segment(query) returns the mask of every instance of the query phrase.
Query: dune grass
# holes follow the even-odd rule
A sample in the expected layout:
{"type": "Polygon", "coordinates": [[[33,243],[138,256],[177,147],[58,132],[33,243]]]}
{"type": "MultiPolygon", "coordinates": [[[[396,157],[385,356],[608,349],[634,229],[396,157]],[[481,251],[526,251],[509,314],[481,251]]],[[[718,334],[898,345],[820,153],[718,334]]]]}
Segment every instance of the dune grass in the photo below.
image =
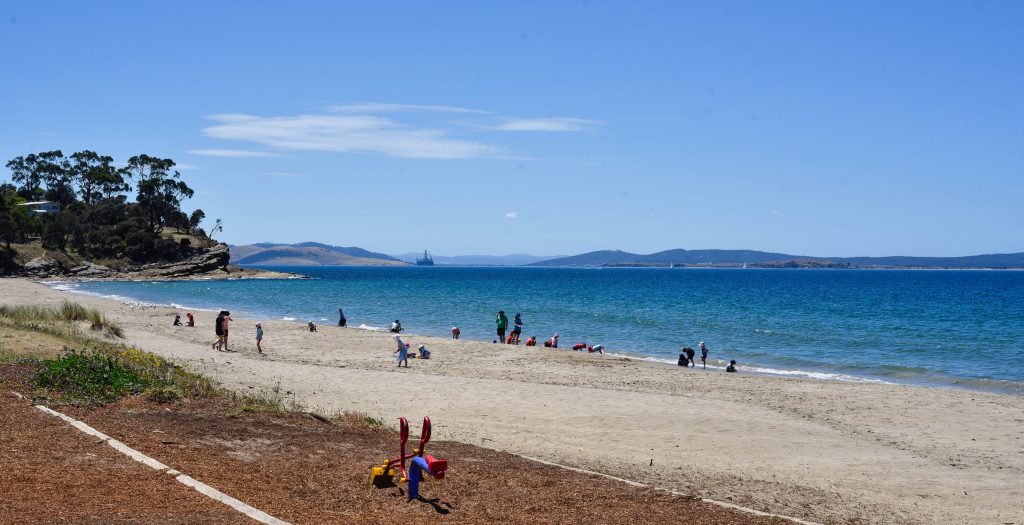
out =
{"type": "Polygon", "coordinates": [[[65,301],[59,305],[55,306],[25,305],[0,305],[0,318],[18,327],[35,329],[58,323],[66,323],[89,322],[91,330],[103,333],[112,337],[123,338],[123,330],[120,325],[109,319],[96,309],[88,308],[70,301],[65,301]]]}

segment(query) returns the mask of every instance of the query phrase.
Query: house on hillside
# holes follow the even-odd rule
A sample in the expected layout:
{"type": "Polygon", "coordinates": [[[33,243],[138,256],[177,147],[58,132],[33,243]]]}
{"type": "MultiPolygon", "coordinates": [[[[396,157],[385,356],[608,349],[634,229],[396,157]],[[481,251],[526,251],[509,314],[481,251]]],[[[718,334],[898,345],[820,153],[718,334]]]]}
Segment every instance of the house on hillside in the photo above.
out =
{"type": "Polygon", "coordinates": [[[20,204],[20,206],[25,206],[29,208],[29,213],[34,216],[40,216],[40,215],[56,213],[60,211],[61,207],[58,202],[50,201],[36,201],[34,202],[28,202],[20,204]]]}

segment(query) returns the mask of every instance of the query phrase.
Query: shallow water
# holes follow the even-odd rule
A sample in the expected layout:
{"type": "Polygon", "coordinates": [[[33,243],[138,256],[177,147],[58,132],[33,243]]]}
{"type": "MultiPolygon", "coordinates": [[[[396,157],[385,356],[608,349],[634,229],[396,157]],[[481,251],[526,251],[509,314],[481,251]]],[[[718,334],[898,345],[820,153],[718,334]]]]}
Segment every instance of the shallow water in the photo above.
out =
{"type": "Polygon", "coordinates": [[[350,326],[383,327],[398,317],[409,332],[448,337],[451,326],[459,326],[464,338],[493,340],[496,310],[504,308],[509,318],[521,311],[525,324],[523,339],[535,334],[542,341],[558,331],[562,348],[578,342],[603,343],[608,350],[674,362],[682,346],[705,341],[711,350],[709,365],[735,358],[744,371],[859,381],[881,381],[963,387],[1013,393],[1024,393],[1024,272],[1002,271],[794,270],[490,268],[454,267],[273,267],[316,277],[312,280],[279,280],[61,283],[76,291],[193,308],[228,309],[251,317],[337,323],[337,306],[344,306],[350,326]]]}

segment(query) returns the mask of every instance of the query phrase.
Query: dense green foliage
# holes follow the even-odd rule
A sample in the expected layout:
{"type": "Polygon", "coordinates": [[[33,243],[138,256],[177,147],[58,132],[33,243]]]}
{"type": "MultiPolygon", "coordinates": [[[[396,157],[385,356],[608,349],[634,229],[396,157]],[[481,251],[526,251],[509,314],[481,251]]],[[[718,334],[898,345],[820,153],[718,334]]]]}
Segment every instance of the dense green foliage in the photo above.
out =
{"type": "Polygon", "coordinates": [[[76,352],[68,350],[65,356],[58,359],[38,361],[34,382],[36,386],[59,391],[68,399],[84,401],[93,404],[109,402],[124,396],[140,393],[150,386],[151,380],[142,376],[110,355],[92,352],[76,352]]]}
{"type": "Polygon", "coordinates": [[[13,184],[0,184],[0,238],[8,252],[12,243],[39,239],[45,248],[76,252],[83,257],[92,259],[127,260],[138,263],[175,260],[189,256],[196,247],[189,239],[175,240],[162,234],[165,228],[207,239],[199,225],[206,215],[201,209],[187,215],[181,208],[182,201],[192,197],[193,191],[181,178],[173,160],[141,155],[131,157],[123,167],[118,167],[111,156],[103,156],[91,151],[81,151],[66,157],[59,149],[15,158],[7,162],[13,184]],[[60,212],[33,215],[23,203],[43,200],[60,203],[60,212]],[[134,202],[129,200],[134,189],[134,202]]]}

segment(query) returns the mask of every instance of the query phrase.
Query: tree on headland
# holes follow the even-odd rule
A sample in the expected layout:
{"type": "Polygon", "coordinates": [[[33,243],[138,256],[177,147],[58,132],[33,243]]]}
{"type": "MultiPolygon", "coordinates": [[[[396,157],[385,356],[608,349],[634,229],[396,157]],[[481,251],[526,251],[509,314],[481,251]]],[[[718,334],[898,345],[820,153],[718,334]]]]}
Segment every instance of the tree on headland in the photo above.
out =
{"type": "Polygon", "coordinates": [[[0,240],[6,245],[38,238],[46,248],[76,253],[85,258],[124,259],[135,262],[150,262],[174,260],[191,255],[195,249],[213,243],[197,226],[206,216],[202,210],[195,210],[190,215],[181,209],[182,202],[192,197],[194,192],[174,169],[175,161],[143,154],[131,157],[125,167],[117,167],[113,158],[88,150],[77,152],[66,158],[60,149],[17,157],[7,162],[13,184],[0,184],[0,240]],[[30,211],[25,201],[53,200],[61,205],[59,212],[30,211]],[[189,238],[175,238],[166,227],[194,236],[189,238]],[[128,193],[134,188],[134,202],[128,193]]]}

